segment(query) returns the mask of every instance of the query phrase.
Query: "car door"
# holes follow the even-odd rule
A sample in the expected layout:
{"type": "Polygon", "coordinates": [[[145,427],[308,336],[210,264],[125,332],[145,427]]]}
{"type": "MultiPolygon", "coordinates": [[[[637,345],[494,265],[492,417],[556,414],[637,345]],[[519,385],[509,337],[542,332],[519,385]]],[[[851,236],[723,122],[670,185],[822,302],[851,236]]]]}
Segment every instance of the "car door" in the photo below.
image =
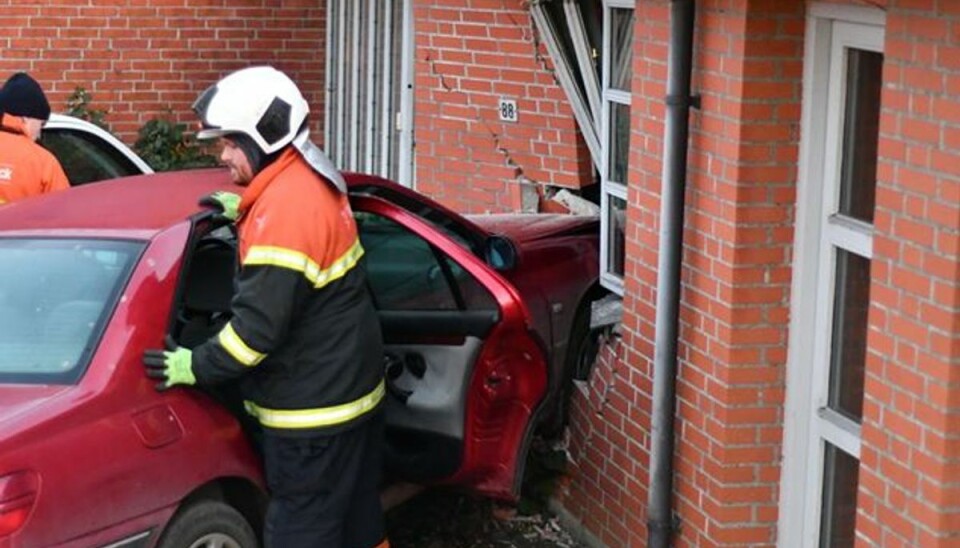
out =
{"type": "Polygon", "coordinates": [[[369,283],[381,320],[385,342],[385,364],[387,380],[387,475],[413,481],[457,484],[496,498],[515,499],[534,419],[546,390],[546,362],[543,346],[530,329],[528,313],[515,288],[466,249],[418,217],[378,197],[353,196],[352,202],[365,255],[369,283]]]}

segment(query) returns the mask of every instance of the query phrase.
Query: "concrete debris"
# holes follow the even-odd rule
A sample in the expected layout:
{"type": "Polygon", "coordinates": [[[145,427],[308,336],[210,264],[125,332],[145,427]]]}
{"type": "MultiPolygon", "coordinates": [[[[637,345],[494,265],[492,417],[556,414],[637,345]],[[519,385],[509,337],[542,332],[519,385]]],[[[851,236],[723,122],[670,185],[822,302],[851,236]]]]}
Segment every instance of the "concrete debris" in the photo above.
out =
{"type": "Polygon", "coordinates": [[[554,194],[551,199],[565,206],[572,214],[579,215],[586,215],[595,216],[600,214],[600,207],[587,199],[581,197],[566,189],[561,189],[554,194]]]}
{"type": "Polygon", "coordinates": [[[521,212],[526,213],[534,213],[538,212],[538,208],[540,197],[537,184],[521,174],[518,178],[520,184],[521,200],[521,212]]]}
{"type": "Polygon", "coordinates": [[[623,313],[623,306],[622,299],[619,295],[613,294],[609,294],[591,303],[591,318],[590,325],[591,329],[596,329],[614,325],[619,323],[622,319],[623,313]]]}

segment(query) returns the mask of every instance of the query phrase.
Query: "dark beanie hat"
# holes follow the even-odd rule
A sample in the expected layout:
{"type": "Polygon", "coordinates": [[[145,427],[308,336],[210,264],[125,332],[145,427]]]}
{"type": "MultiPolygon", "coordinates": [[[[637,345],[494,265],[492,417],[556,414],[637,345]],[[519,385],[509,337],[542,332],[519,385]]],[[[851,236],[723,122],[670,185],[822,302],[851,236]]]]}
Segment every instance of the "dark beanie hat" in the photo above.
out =
{"type": "Polygon", "coordinates": [[[0,111],[17,116],[23,116],[42,120],[46,120],[50,118],[51,109],[46,97],[39,84],[32,77],[25,73],[19,72],[10,77],[0,89],[0,111]]]}

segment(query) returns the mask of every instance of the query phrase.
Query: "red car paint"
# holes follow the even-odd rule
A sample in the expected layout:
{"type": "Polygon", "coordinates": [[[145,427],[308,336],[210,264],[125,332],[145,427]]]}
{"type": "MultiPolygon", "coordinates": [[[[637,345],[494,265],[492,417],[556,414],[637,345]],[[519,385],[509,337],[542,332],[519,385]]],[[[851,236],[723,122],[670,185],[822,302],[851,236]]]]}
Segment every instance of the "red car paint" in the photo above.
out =
{"type": "MultiPolygon", "coordinates": [[[[234,418],[200,390],[180,389],[156,392],[153,381],[143,376],[142,350],[159,347],[168,328],[175,293],[199,197],[216,190],[236,191],[224,169],[141,176],[85,186],[12,204],[0,210],[0,237],[77,237],[144,241],[145,248],[99,341],[84,375],[75,385],[0,385],[0,533],[6,511],[26,500],[30,507],[24,524],[11,534],[0,535],[0,548],[60,544],[83,546],[107,544],[151,530],[149,546],[186,498],[226,484],[251,496],[264,493],[259,461],[234,418]]],[[[489,334],[475,366],[468,395],[463,460],[458,471],[445,480],[500,498],[516,497],[524,452],[535,424],[555,396],[573,317],[597,277],[597,219],[528,219],[490,216],[465,219],[405,188],[374,177],[347,174],[352,189],[383,187],[431,206],[481,241],[497,233],[510,236],[517,248],[517,266],[503,274],[487,266],[477,252],[453,241],[422,219],[380,199],[356,196],[355,210],[377,212],[402,223],[454,259],[494,295],[503,318],[489,334]]]]}

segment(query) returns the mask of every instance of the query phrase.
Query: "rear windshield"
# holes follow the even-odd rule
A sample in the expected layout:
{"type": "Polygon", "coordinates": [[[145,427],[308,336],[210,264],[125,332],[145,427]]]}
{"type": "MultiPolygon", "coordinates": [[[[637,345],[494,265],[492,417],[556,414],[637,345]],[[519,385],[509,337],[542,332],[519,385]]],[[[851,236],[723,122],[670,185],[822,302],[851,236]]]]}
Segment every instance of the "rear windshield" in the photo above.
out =
{"type": "Polygon", "coordinates": [[[143,247],[142,243],[116,240],[0,238],[0,383],[55,384],[74,384],[82,375],[118,298],[143,247]]]}

